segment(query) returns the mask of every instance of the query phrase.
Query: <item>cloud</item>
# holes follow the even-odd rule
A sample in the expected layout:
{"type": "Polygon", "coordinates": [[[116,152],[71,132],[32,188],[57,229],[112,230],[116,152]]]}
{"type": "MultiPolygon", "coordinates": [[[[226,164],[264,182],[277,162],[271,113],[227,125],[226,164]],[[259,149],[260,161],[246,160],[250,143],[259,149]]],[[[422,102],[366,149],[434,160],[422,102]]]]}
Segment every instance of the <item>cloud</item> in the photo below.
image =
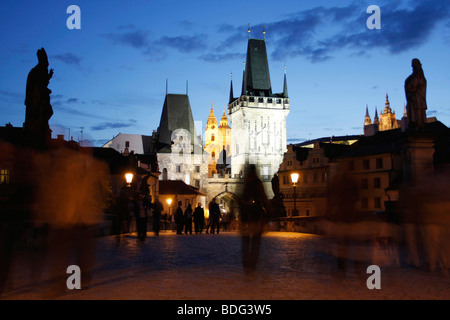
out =
{"type": "Polygon", "coordinates": [[[54,59],[59,60],[68,65],[78,66],[80,69],[81,65],[82,58],[72,53],[65,53],[63,54],[59,54],[50,56],[50,58],[54,59]]]}
{"type": "Polygon", "coordinates": [[[204,34],[170,36],[162,36],[158,38],[151,38],[152,33],[150,31],[141,29],[133,25],[124,26],[118,27],[116,31],[104,35],[112,44],[126,46],[139,50],[146,56],[154,60],[161,60],[167,57],[167,50],[175,50],[182,53],[190,53],[207,50],[208,47],[207,36],[204,34]]]}
{"type": "MultiPolygon", "coordinates": [[[[302,57],[314,63],[319,63],[332,59],[338,52],[346,50],[349,56],[370,56],[373,49],[385,50],[393,55],[418,48],[425,43],[439,26],[443,26],[447,31],[450,27],[450,2],[438,0],[421,1],[415,0],[380,1],[381,15],[381,29],[368,30],[365,23],[370,16],[366,11],[369,2],[356,0],[346,5],[328,7],[320,6],[292,13],[265,24],[266,36],[269,53],[274,60],[281,61],[295,57],[302,57]]],[[[213,30],[213,34],[178,35],[174,36],[162,35],[155,38],[150,32],[132,25],[121,27],[106,36],[113,44],[128,46],[142,51],[143,54],[155,60],[161,60],[167,57],[171,50],[186,54],[200,53],[196,57],[203,61],[214,63],[235,59],[242,59],[243,55],[235,52],[242,52],[242,46],[247,40],[247,25],[218,24],[213,30]]],[[[263,24],[251,25],[251,37],[262,38],[263,24]]],[[[193,22],[182,21],[178,25],[184,25],[183,30],[194,28],[193,22]]],[[[445,39],[450,39],[447,35],[441,35],[445,39]]]]}
{"type": "Polygon", "coordinates": [[[125,128],[130,127],[134,125],[133,123],[115,122],[104,122],[99,124],[98,124],[91,127],[90,129],[93,131],[100,131],[108,129],[114,129],[125,128]]]}
{"type": "Polygon", "coordinates": [[[200,59],[207,62],[219,62],[236,59],[245,60],[245,54],[235,53],[207,53],[199,56],[199,60],[200,59]]]}
{"type": "Polygon", "coordinates": [[[206,40],[207,36],[203,34],[204,35],[183,36],[169,37],[165,36],[161,38],[154,42],[155,45],[167,48],[171,48],[184,53],[189,53],[197,51],[206,50],[207,46],[206,40]]]}
{"type": "Polygon", "coordinates": [[[432,33],[441,22],[449,21],[450,3],[441,1],[432,0],[425,2],[399,2],[381,7],[381,30],[370,30],[366,28],[366,21],[369,16],[365,11],[363,6],[353,3],[346,7],[335,7],[326,9],[319,7],[301,13],[296,18],[294,26],[289,24],[285,21],[274,24],[278,37],[277,41],[283,50],[278,50],[273,54],[274,58],[301,55],[314,62],[320,62],[331,58],[334,53],[345,48],[351,50],[353,55],[366,55],[375,48],[384,49],[393,54],[397,54],[419,47],[425,43],[432,33]],[[317,31],[326,24],[332,23],[336,31],[325,38],[319,38],[317,31]],[[310,23],[311,27],[310,31],[302,31],[298,28],[303,26],[310,23]],[[288,40],[292,42],[282,48],[281,43],[288,40]]]}
{"type": "Polygon", "coordinates": [[[17,92],[4,90],[0,89],[0,102],[13,103],[23,103],[25,98],[25,92],[23,93],[22,94],[17,92]]]}
{"type": "Polygon", "coordinates": [[[139,29],[132,25],[127,26],[123,26],[118,28],[120,31],[125,30],[125,32],[121,32],[109,33],[104,36],[114,44],[118,44],[122,45],[129,46],[136,49],[145,49],[150,45],[150,41],[148,36],[149,32],[139,29]]]}
{"type": "Polygon", "coordinates": [[[301,143],[306,141],[309,139],[303,138],[288,138],[287,141],[290,144],[297,143],[301,143]]]}

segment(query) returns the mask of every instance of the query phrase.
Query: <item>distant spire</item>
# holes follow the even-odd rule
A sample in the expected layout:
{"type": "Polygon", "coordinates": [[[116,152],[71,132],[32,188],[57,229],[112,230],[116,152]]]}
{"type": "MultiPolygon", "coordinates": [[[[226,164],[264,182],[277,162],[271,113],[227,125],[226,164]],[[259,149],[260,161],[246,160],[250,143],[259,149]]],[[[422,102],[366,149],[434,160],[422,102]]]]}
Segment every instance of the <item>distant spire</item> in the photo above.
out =
{"type": "Polygon", "coordinates": [[[266,32],[265,29],[265,25],[263,25],[263,38],[265,41],[265,36],[266,32]]]}
{"type": "Polygon", "coordinates": [[[366,112],[364,125],[368,125],[372,124],[371,119],[369,113],[367,103],[366,105],[366,112]]]}
{"type": "Polygon", "coordinates": [[[283,96],[284,98],[288,98],[288,92],[287,83],[286,68],[286,64],[284,67],[284,79],[283,96]]]}
{"type": "Polygon", "coordinates": [[[374,122],[372,123],[376,124],[379,124],[379,121],[377,109],[375,106],[375,111],[374,122]]]}
{"type": "Polygon", "coordinates": [[[389,100],[388,95],[386,92],[386,97],[385,106],[384,113],[391,113],[390,103],[389,100]]]}
{"type": "Polygon", "coordinates": [[[247,93],[246,94],[246,89],[247,83],[246,85],[245,70],[246,64],[244,60],[243,65],[243,73],[242,90],[241,95],[246,95],[247,93]]]}
{"type": "Polygon", "coordinates": [[[188,80],[186,80],[186,95],[188,95],[188,80]]]}
{"type": "Polygon", "coordinates": [[[250,40],[250,31],[251,33],[250,27],[250,23],[248,23],[248,37],[250,40]]]}
{"type": "Polygon", "coordinates": [[[166,96],[168,93],[168,80],[166,77],[166,96]]]}
{"type": "Polygon", "coordinates": [[[231,80],[230,81],[230,89],[229,104],[233,102],[234,100],[233,87],[232,76],[232,72],[230,75],[231,80]]]}

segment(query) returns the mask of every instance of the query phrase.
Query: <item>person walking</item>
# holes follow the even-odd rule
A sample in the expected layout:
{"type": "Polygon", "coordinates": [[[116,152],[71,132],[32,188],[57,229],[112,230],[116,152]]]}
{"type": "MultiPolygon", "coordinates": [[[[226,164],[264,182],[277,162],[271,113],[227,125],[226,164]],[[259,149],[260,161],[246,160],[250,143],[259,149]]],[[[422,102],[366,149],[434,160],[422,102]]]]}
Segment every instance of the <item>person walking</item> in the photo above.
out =
{"type": "Polygon", "coordinates": [[[262,183],[257,174],[255,165],[250,165],[249,169],[247,173],[242,197],[243,201],[243,207],[241,219],[242,227],[242,243],[243,265],[245,272],[252,274],[255,271],[260,252],[261,240],[264,229],[266,215],[270,210],[270,204],[268,200],[262,183]]]}
{"type": "Polygon", "coordinates": [[[220,208],[216,201],[216,199],[215,197],[212,201],[210,208],[211,229],[211,234],[214,234],[215,230],[216,228],[217,230],[217,234],[219,234],[220,221],[221,211],[220,213],[220,208]]]}
{"type": "Polygon", "coordinates": [[[194,226],[195,234],[201,234],[204,227],[205,219],[204,213],[204,209],[201,207],[201,203],[198,203],[198,204],[194,211],[193,216],[194,226]]]}
{"type": "Polygon", "coordinates": [[[155,197],[155,201],[152,207],[153,207],[153,218],[152,216],[153,222],[153,231],[156,236],[159,236],[161,217],[163,209],[163,206],[158,197],[155,197]]]}
{"type": "Polygon", "coordinates": [[[188,204],[188,206],[185,211],[184,214],[185,232],[186,236],[189,232],[189,234],[192,234],[192,216],[193,212],[191,204],[188,204]]]}
{"type": "Polygon", "coordinates": [[[141,195],[139,201],[136,201],[136,218],[137,232],[138,240],[142,243],[144,243],[146,238],[147,232],[147,227],[149,212],[151,210],[150,205],[150,201],[152,200],[149,200],[148,196],[142,195],[141,195]]]}
{"type": "Polygon", "coordinates": [[[182,202],[180,200],[178,203],[178,206],[174,215],[174,220],[176,227],[177,234],[182,234],[184,223],[184,218],[183,211],[181,207],[182,206],[182,202]]]}

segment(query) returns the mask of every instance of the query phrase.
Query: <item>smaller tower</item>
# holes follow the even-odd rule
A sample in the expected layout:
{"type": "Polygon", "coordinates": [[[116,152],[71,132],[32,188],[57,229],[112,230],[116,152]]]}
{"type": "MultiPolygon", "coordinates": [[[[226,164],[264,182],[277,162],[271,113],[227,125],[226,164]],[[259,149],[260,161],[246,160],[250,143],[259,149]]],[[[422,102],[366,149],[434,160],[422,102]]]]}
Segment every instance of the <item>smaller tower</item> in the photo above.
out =
{"type": "Polygon", "coordinates": [[[366,112],[364,126],[371,125],[372,123],[368,110],[368,106],[366,104],[366,112]]]}

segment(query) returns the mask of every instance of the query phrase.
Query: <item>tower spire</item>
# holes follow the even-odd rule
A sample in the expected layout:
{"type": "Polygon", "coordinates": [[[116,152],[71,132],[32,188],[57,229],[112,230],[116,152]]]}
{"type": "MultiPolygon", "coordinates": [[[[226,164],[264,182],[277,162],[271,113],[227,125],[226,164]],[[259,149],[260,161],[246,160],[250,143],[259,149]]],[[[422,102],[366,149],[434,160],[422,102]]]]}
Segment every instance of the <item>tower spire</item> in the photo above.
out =
{"type": "Polygon", "coordinates": [[[374,122],[372,123],[376,124],[379,124],[379,121],[377,109],[375,106],[375,111],[374,122]]]}
{"type": "Polygon", "coordinates": [[[250,27],[250,23],[248,23],[248,37],[250,40],[250,31],[251,33],[250,27]]]}
{"type": "Polygon", "coordinates": [[[372,124],[371,119],[369,113],[367,103],[366,106],[366,110],[365,119],[365,123],[363,124],[368,125],[372,124]]]}
{"type": "Polygon", "coordinates": [[[284,98],[288,98],[288,93],[287,82],[286,69],[286,65],[284,65],[284,79],[283,96],[284,98]]]}
{"type": "Polygon", "coordinates": [[[233,87],[232,76],[232,72],[230,75],[231,80],[230,81],[230,89],[229,104],[233,102],[234,100],[233,87]]]}
{"type": "Polygon", "coordinates": [[[265,25],[263,25],[263,38],[265,41],[265,36],[266,32],[265,29],[265,25]]]}

